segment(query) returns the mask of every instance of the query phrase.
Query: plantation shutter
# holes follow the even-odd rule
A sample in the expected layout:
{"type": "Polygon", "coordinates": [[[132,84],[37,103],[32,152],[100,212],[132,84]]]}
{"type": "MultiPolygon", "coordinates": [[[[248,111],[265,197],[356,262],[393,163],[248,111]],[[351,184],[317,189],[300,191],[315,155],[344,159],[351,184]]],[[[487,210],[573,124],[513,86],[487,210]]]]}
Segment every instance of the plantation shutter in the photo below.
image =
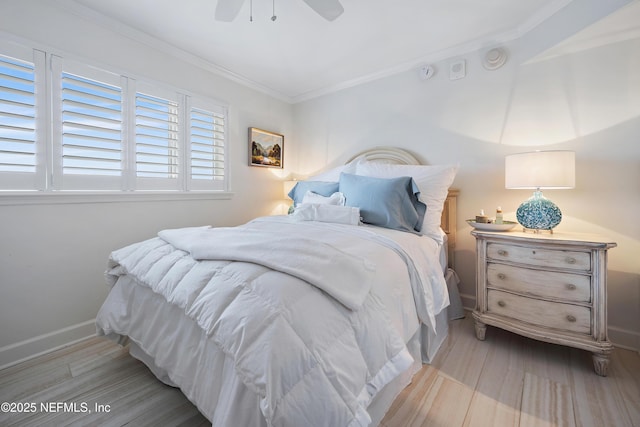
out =
{"type": "Polygon", "coordinates": [[[121,176],[122,172],[122,165],[121,126],[122,122],[121,101],[121,89],[69,74],[63,72],[62,81],[63,154],[63,173],[69,174],[121,176]]]}
{"type": "Polygon", "coordinates": [[[43,119],[38,112],[39,105],[44,103],[44,80],[40,71],[36,71],[35,62],[44,63],[44,56],[42,52],[25,49],[20,52],[14,52],[25,58],[29,58],[34,62],[0,55],[0,189],[25,190],[43,189],[46,184],[43,163],[44,153],[38,148],[38,139],[44,140],[36,131],[43,119]],[[40,97],[36,96],[39,91],[40,97]]]}
{"type": "Polygon", "coordinates": [[[54,126],[56,127],[53,151],[54,173],[54,181],[56,189],[111,189],[122,189],[123,185],[124,152],[123,145],[123,89],[119,76],[74,64],[62,64],[61,59],[55,58],[54,76],[59,78],[54,100],[60,107],[59,112],[54,108],[54,126]]]}
{"type": "Polygon", "coordinates": [[[189,156],[190,178],[187,185],[190,190],[226,190],[225,167],[226,163],[225,152],[226,128],[226,111],[220,107],[204,104],[195,100],[191,100],[191,106],[189,110],[190,125],[189,130],[189,156]]]}
{"type": "Polygon", "coordinates": [[[46,192],[85,191],[122,191],[133,192],[141,190],[179,191],[228,191],[227,107],[207,98],[185,93],[176,88],[139,80],[78,61],[28,47],[10,40],[0,40],[0,191],[37,190],[46,192]]]}
{"type": "Polygon", "coordinates": [[[176,94],[164,97],[157,96],[137,91],[135,98],[135,170],[139,189],[170,190],[177,190],[181,188],[180,177],[182,173],[180,146],[180,127],[179,118],[180,114],[179,105],[176,94]]]}

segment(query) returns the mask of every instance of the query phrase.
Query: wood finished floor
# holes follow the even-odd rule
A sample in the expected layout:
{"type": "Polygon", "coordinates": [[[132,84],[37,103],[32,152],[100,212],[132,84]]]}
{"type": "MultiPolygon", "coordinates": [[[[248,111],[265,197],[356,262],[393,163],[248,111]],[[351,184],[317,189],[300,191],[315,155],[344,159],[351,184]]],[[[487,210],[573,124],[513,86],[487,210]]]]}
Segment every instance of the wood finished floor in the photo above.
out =
{"type": "MultiPolygon", "coordinates": [[[[486,341],[482,342],[475,339],[472,319],[468,318],[452,322],[450,334],[433,364],[424,366],[395,402],[381,423],[382,427],[428,426],[446,427],[465,426],[497,427],[510,426],[547,426],[640,427],[640,354],[631,351],[615,349],[608,378],[598,377],[593,373],[590,355],[586,352],[527,339],[489,326],[486,341]]],[[[0,426],[199,426],[210,424],[178,390],[161,384],[142,364],[131,357],[126,350],[102,338],[94,338],[0,371],[0,402],[36,403],[39,409],[33,413],[0,413],[0,426]],[[92,413],[40,412],[40,402],[76,402],[82,411],[81,403],[85,402],[92,413]],[[109,405],[109,412],[96,413],[94,404],[109,405]]]]}

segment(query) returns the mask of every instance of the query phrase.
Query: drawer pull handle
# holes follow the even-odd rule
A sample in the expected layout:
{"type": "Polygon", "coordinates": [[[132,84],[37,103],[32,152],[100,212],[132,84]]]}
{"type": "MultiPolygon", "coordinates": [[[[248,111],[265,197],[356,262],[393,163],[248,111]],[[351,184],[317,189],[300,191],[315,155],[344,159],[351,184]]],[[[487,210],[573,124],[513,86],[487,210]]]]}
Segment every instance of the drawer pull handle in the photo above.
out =
{"type": "Polygon", "coordinates": [[[566,260],[567,263],[570,264],[574,264],[576,263],[576,259],[572,257],[568,257],[566,260]]]}
{"type": "Polygon", "coordinates": [[[502,249],[498,251],[498,255],[503,256],[507,256],[508,252],[506,250],[502,250],[502,249]]]}
{"type": "Polygon", "coordinates": [[[499,273],[497,276],[498,278],[502,280],[506,279],[506,275],[503,273],[499,273]]]}
{"type": "Polygon", "coordinates": [[[502,300],[498,301],[498,306],[503,307],[507,306],[505,305],[507,304],[503,301],[502,300]]]}
{"type": "Polygon", "coordinates": [[[572,284],[567,284],[567,286],[566,286],[568,290],[576,290],[577,286],[576,288],[576,285],[572,284]]]}
{"type": "Polygon", "coordinates": [[[576,317],[572,315],[567,315],[566,317],[567,321],[572,322],[576,322],[576,317]]]}

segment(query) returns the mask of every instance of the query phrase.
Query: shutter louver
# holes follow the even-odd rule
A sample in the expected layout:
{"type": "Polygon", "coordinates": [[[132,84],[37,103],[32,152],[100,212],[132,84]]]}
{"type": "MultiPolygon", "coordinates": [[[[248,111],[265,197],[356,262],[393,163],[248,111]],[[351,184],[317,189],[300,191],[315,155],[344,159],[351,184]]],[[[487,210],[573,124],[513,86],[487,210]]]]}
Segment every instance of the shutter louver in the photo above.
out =
{"type": "Polygon", "coordinates": [[[36,126],[35,73],[33,64],[0,56],[0,172],[25,173],[35,173],[37,160],[36,155],[36,126]]]}
{"type": "Polygon", "coordinates": [[[227,144],[227,107],[211,99],[186,93],[178,89],[136,79],[57,54],[2,40],[0,44],[0,196],[7,192],[23,197],[17,192],[84,194],[91,192],[148,192],[229,191],[227,144]]]}
{"type": "Polygon", "coordinates": [[[70,175],[86,175],[121,176],[123,167],[122,162],[122,92],[120,88],[66,73],[62,73],[62,160],[63,174],[70,175]]]}
{"type": "Polygon", "coordinates": [[[148,95],[136,93],[136,143],[136,177],[177,180],[179,171],[179,152],[178,137],[179,133],[178,122],[178,106],[176,102],[148,95]]]}
{"type": "Polygon", "coordinates": [[[224,168],[225,164],[224,152],[225,128],[224,115],[210,112],[200,109],[192,108],[190,114],[191,168],[191,179],[211,181],[224,180],[225,176],[224,168]]]}

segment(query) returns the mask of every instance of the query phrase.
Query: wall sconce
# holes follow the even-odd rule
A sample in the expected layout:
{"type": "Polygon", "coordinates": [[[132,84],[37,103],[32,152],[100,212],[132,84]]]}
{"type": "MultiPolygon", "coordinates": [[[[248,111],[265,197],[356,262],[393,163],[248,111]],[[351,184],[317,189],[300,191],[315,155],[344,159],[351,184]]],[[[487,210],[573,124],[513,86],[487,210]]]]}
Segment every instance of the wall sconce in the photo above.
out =
{"type": "Polygon", "coordinates": [[[542,230],[548,230],[552,231],[561,222],[562,214],[559,208],[552,202],[543,196],[541,189],[570,189],[575,187],[575,151],[537,151],[532,152],[509,155],[505,157],[505,188],[510,189],[535,189],[533,196],[519,206],[516,212],[517,221],[526,229],[531,229],[538,233],[542,230]]]}

